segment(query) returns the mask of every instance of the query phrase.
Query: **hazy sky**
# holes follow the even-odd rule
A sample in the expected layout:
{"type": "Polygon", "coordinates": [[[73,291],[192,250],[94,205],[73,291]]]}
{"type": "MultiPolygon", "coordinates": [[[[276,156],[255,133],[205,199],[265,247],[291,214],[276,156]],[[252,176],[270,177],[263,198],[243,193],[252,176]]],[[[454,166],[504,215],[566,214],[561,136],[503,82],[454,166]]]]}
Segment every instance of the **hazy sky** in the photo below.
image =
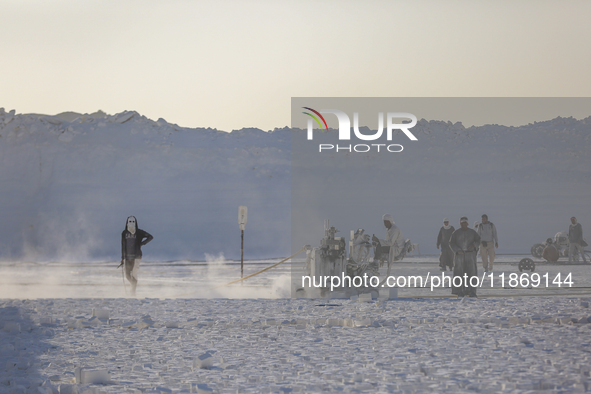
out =
{"type": "Polygon", "coordinates": [[[591,97],[591,40],[591,1],[486,1],[354,1],[340,0],[306,1],[86,0],[0,0],[2,13],[0,59],[0,107],[22,113],[92,112],[101,109],[109,114],[132,109],[155,120],[161,117],[185,127],[209,127],[228,130],[255,126],[266,130],[290,125],[290,97],[320,96],[443,97],[452,96],[591,97]]]}

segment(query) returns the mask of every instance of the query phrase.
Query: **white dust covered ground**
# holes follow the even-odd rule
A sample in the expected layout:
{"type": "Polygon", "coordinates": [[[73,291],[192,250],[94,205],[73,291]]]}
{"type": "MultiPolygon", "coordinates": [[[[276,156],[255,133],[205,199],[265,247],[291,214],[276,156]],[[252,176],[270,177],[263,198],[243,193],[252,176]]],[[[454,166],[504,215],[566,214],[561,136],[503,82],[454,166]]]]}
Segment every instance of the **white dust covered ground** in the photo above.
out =
{"type": "MultiPolygon", "coordinates": [[[[127,296],[116,263],[5,263],[0,270],[0,393],[8,393],[237,392],[499,392],[574,392],[591,390],[591,319],[588,265],[537,265],[536,274],[573,276],[573,287],[552,285],[535,288],[502,288],[497,276],[518,273],[516,265],[522,256],[500,256],[495,268],[497,285],[480,287],[478,300],[450,298],[450,289],[400,288],[396,300],[289,299],[290,263],[247,280],[246,284],[212,288],[239,277],[240,265],[220,258],[203,263],[185,261],[144,263],[141,268],[137,299],[127,296]]],[[[440,275],[435,257],[410,257],[393,269],[394,275],[440,275]]],[[[245,276],[277,261],[246,261],[245,276]]]]}
{"type": "Polygon", "coordinates": [[[591,314],[589,297],[523,297],[476,299],[406,299],[364,302],[318,299],[64,299],[0,300],[0,392],[81,392],[97,393],[148,392],[374,392],[494,392],[503,390],[515,392],[575,392],[591,390],[591,314]],[[75,384],[77,367],[82,367],[79,384],[75,384]]]}

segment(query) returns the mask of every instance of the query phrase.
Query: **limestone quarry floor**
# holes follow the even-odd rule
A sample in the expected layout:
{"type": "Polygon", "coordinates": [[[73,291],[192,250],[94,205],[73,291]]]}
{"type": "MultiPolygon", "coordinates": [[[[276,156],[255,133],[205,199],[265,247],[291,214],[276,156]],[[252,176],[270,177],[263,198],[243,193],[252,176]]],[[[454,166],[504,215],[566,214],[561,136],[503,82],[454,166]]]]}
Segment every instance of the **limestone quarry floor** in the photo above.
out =
{"type": "Polygon", "coordinates": [[[579,392],[591,390],[591,314],[589,297],[539,297],[460,299],[446,298],[385,300],[365,302],[331,299],[172,299],[128,298],[58,299],[42,298],[30,300],[0,299],[0,393],[52,393],[229,392],[368,392],[579,392]],[[77,368],[100,377],[98,383],[76,382],[77,368]]]}

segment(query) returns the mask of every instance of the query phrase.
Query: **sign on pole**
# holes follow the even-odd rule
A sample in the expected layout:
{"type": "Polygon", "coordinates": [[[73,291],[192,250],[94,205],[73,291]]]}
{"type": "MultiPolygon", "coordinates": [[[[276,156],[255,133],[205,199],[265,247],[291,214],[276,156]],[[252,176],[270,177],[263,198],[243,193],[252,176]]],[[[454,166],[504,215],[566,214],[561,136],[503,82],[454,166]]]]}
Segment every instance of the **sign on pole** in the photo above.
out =
{"type": "Polygon", "coordinates": [[[239,208],[239,212],[238,221],[240,228],[241,231],[243,231],[247,222],[247,207],[245,206],[240,206],[239,208]]]}

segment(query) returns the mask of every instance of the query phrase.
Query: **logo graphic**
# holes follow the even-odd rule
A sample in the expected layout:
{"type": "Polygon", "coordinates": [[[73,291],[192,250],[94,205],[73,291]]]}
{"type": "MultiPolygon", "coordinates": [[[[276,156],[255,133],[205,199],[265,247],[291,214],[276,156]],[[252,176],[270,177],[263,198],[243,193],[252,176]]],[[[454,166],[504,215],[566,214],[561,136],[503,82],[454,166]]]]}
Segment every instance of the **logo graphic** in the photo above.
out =
{"type": "MultiPolygon", "coordinates": [[[[307,140],[313,140],[313,118],[318,123],[320,130],[324,129],[328,132],[328,125],[321,113],[326,113],[334,114],[337,118],[339,125],[339,129],[338,136],[339,140],[351,140],[351,124],[349,116],[343,111],[332,109],[325,109],[318,111],[308,107],[301,107],[314,113],[302,112],[312,118],[307,121],[307,140]]],[[[417,124],[417,119],[415,115],[409,113],[397,112],[388,112],[386,116],[386,136],[388,141],[392,140],[393,130],[401,130],[411,141],[418,141],[409,129],[413,127],[417,124]],[[400,123],[395,122],[395,119],[404,120],[400,123]]],[[[384,112],[378,113],[378,130],[373,134],[362,134],[359,129],[359,114],[354,111],[353,118],[353,129],[354,137],[363,141],[373,141],[382,137],[384,130],[384,112]]],[[[375,147],[379,153],[381,147],[386,147],[387,151],[392,152],[402,152],[403,146],[399,144],[371,144],[371,146],[366,144],[358,144],[340,147],[336,144],[336,153],[340,150],[360,152],[367,152],[375,147]]],[[[329,144],[319,144],[319,151],[335,149],[335,145],[329,144]]]]}
{"type": "MultiPolygon", "coordinates": [[[[321,118],[326,128],[327,131],[328,129],[328,127],[326,121],[322,115],[317,111],[311,108],[307,107],[302,107],[305,109],[309,110],[313,112],[321,118]]],[[[302,112],[307,115],[308,115],[314,119],[316,120],[322,130],[322,125],[318,119],[313,115],[307,112],[302,112]]]]}

